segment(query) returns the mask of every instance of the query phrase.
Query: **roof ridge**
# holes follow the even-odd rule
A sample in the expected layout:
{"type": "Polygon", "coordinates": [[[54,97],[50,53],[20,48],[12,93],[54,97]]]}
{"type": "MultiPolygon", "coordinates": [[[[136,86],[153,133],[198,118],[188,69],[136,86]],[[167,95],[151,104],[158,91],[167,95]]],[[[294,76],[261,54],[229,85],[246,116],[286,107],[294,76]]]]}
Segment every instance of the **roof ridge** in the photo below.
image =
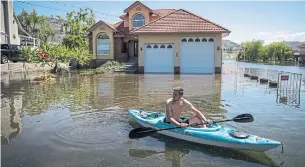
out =
{"type": "Polygon", "coordinates": [[[150,10],[153,10],[147,6],[143,3],[138,0],[136,1],[127,7],[124,11],[125,12],[127,12],[127,10],[130,10],[128,9],[137,3],[139,3],[150,10]]]}
{"type": "Polygon", "coordinates": [[[96,26],[101,23],[103,23],[109,27],[113,30],[117,32],[118,32],[123,35],[120,31],[115,28],[114,25],[109,23],[105,21],[100,20],[92,26],[86,31],[89,31],[90,33],[91,29],[92,29],[96,26]]]}
{"type": "Polygon", "coordinates": [[[183,9],[178,9],[188,13],[192,15],[200,18],[208,22],[210,22],[210,23],[220,27],[230,32],[231,32],[229,29],[222,26],[210,20],[198,15],[191,12],[187,10],[183,9]]]}
{"type": "Polygon", "coordinates": [[[155,20],[144,25],[143,26],[133,30],[130,32],[133,32],[145,27],[148,25],[149,25],[156,22],[157,21],[158,21],[176,12],[180,10],[181,9],[177,10],[176,10],[167,14],[166,15],[155,20]]]}
{"type": "Polygon", "coordinates": [[[125,21],[122,20],[117,22],[111,25],[113,25],[113,26],[121,23],[125,21]]]}

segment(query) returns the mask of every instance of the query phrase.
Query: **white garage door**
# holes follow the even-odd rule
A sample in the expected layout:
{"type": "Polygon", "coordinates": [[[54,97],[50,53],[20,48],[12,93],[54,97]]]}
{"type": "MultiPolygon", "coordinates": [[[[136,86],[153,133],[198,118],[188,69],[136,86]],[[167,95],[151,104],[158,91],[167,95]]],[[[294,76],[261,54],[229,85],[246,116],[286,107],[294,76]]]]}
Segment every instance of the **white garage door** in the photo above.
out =
{"type": "Polygon", "coordinates": [[[214,54],[215,56],[215,41],[213,37],[185,37],[181,39],[181,50],[180,69],[180,73],[189,73],[193,74],[200,73],[205,74],[214,73],[215,71],[214,54]]]}
{"type": "Polygon", "coordinates": [[[144,50],[144,73],[174,73],[174,51],[173,44],[146,44],[144,50]]]}

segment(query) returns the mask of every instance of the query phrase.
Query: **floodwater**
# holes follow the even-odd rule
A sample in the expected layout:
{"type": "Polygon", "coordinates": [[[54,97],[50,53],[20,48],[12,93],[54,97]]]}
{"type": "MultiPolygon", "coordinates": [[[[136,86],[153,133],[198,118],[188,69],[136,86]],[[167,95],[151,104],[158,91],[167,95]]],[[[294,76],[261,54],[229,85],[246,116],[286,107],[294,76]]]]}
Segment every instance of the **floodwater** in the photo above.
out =
{"type": "Polygon", "coordinates": [[[71,75],[50,83],[35,83],[28,80],[39,74],[12,74],[8,76],[2,76],[1,89],[1,159],[3,167],[60,167],[65,166],[80,167],[99,166],[103,167],[110,166],[172,166],[176,167],[191,166],[254,166],[303,166],[305,151],[305,69],[296,67],[282,67],[281,71],[296,69],[290,72],[304,73],[299,89],[291,89],[286,87],[272,88],[244,77],[242,72],[244,66],[248,67],[252,64],[243,63],[237,64],[228,61],[224,66],[224,73],[220,75],[150,75],[119,74],[107,76],[100,75],[88,76],[71,75]],[[225,123],[243,131],[283,142],[285,151],[281,155],[281,147],[262,153],[221,148],[190,143],[158,135],[151,136],[139,139],[129,139],[128,134],[133,128],[138,127],[137,123],[128,117],[127,110],[131,108],[164,112],[164,101],[171,96],[173,86],[182,86],[185,90],[185,97],[209,117],[215,119],[231,118],[241,113],[251,113],[254,117],[254,122],[242,124],[231,122],[225,123]]]}

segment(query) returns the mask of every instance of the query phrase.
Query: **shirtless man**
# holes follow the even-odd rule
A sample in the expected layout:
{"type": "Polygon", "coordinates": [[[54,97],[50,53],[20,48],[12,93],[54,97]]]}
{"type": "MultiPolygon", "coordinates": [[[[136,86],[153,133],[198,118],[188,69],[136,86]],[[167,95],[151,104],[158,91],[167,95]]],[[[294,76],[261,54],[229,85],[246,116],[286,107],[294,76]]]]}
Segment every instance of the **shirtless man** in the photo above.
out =
{"type": "MultiPolygon", "coordinates": [[[[207,120],[204,115],[193,106],[190,102],[183,98],[182,98],[184,90],[180,87],[173,89],[173,97],[167,100],[166,103],[166,117],[165,121],[168,123],[172,123],[176,125],[181,127],[185,127],[191,124],[200,124],[204,122],[207,122],[207,120]],[[191,117],[185,121],[182,122],[180,119],[181,114],[184,107],[190,107],[192,110],[196,115],[191,117]]],[[[206,125],[203,126],[206,127],[206,125]]]]}

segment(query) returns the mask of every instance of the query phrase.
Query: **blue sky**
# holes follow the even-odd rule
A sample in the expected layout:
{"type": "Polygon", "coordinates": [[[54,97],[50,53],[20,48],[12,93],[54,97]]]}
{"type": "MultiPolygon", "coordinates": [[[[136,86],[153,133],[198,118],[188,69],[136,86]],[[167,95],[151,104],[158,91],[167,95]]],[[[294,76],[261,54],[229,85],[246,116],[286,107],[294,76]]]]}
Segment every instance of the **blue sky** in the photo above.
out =
{"type": "MultiPolygon", "coordinates": [[[[287,2],[283,1],[222,1],[146,1],[144,0],[143,3],[152,9],[178,9],[183,8],[219,24],[227,28],[233,32],[225,38],[239,43],[245,41],[255,39],[262,39],[267,44],[274,41],[296,41],[294,40],[305,42],[305,1],[287,2]]],[[[56,15],[65,16],[66,11],[78,10],[73,7],[89,7],[97,11],[96,16],[96,20],[102,20],[114,23],[121,20],[114,16],[119,16],[123,14],[123,10],[135,1],[83,1],[79,0],[77,1],[24,1],[35,5],[26,4],[14,1],[14,10],[18,15],[21,11],[23,7],[26,10],[30,11],[34,8],[40,15],[56,15]],[[53,8],[59,10],[48,9],[53,8]],[[40,7],[45,6],[50,8],[40,7]]]]}

